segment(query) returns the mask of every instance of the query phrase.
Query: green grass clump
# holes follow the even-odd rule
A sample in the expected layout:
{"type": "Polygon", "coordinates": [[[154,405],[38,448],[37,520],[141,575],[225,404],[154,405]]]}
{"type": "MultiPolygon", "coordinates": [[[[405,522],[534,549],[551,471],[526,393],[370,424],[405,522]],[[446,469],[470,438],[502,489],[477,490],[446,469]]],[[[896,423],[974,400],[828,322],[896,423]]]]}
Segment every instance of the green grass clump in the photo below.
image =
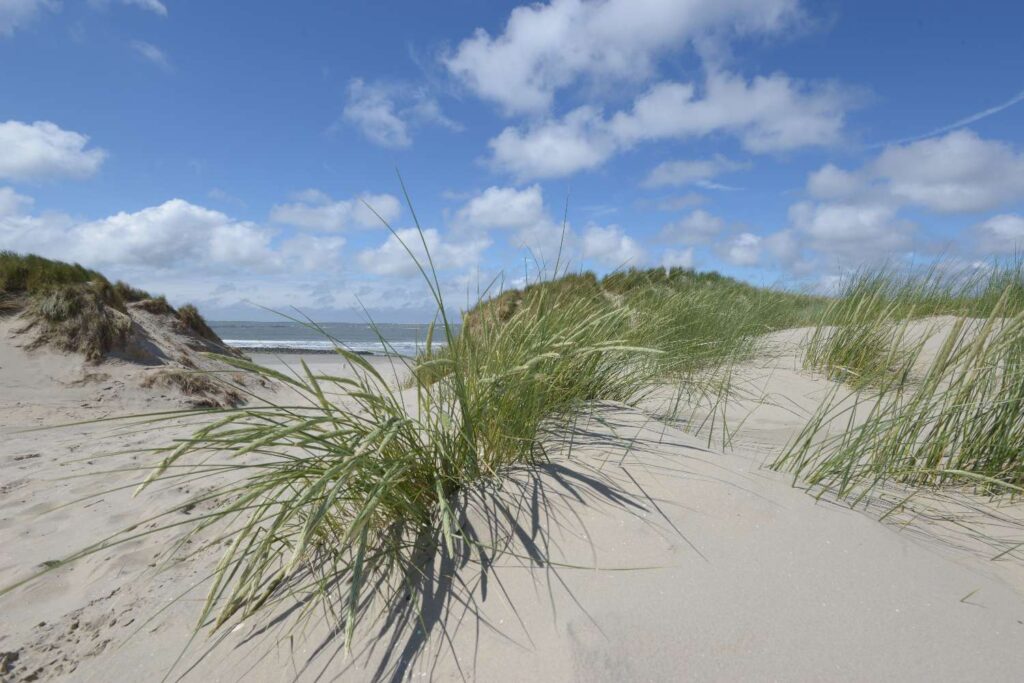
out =
{"type": "MultiPolygon", "coordinates": [[[[894,346],[903,348],[900,366],[918,366],[922,375],[910,387],[901,382],[878,382],[870,392],[833,392],[773,466],[792,472],[811,484],[859,500],[880,483],[891,480],[919,486],[975,484],[991,492],[1024,493],[1024,309],[1021,305],[1020,271],[1014,267],[985,274],[985,280],[961,280],[961,292],[944,284],[940,290],[931,282],[900,281],[879,275],[873,291],[888,294],[863,297],[864,287],[852,289],[847,303],[875,313],[876,324],[866,312],[862,316],[882,340],[876,350],[860,352],[887,371],[887,365],[877,359],[891,358],[894,346]],[[908,344],[907,321],[896,322],[900,316],[916,316],[922,309],[929,314],[955,312],[943,330],[931,323],[908,344]],[[1005,286],[1001,295],[994,302],[991,291],[994,282],[1005,286]],[[937,350],[926,350],[928,339],[938,343],[937,350]]],[[[853,333],[837,346],[855,352],[859,341],[853,333]]]]}
{"type": "MultiPolygon", "coordinates": [[[[479,315],[475,324],[459,327],[450,321],[428,253],[428,262],[420,265],[438,311],[416,371],[432,375],[404,390],[360,356],[338,346],[338,358],[350,367],[345,377],[315,373],[304,363],[292,373],[280,373],[232,356],[222,358],[228,364],[289,386],[297,398],[286,405],[263,403],[219,410],[191,436],[161,449],[162,459],[143,484],[213,471],[235,475],[205,497],[207,512],[195,521],[190,538],[200,537],[223,553],[199,621],[216,627],[267,609],[297,594],[321,598],[306,604],[321,605],[344,622],[346,643],[373,600],[378,608],[403,604],[425,570],[424,559],[472,544],[460,525],[459,501],[472,490],[489,485],[511,469],[531,466],[544,458],[546,436],[557,434],[599,401],[638,402],[652,384],[655,350],[630,344],[631,311],[602,296],[574,296],[575,288],[592,286],[585,277],[564,288],[533,287],[506,316],[479,315]],[[443,337],[445,351],[434,354],[434,336],[443,337]]],[[[159,381],[180,382],[179,374],[162,376],[159,381]]],[[[84,552],[118,543],[116,537],[84,552]]]]}
{"type": "Polygon", "coordinates": [[[77,264],[70,264],[33,255],[22,255],[9,251],[0,251],[0,293],[33,295],[55,286],[83,284],[95,281],[106,281],[102,275],[77,264]]]}
{"type": "Polygon", "coordinates": [[[842,293],[826,307],[816,322],[815,328],[807,345],[804,362],[805,367],[823,372],[831,379],[847,383],[856,389],[889,385],[901,386],[910,380],[915,355],[907,338],[907,322],[915,316],[916,309],[906,303],[915,301],[914,296],[900,297],[902,285],[882,272],[860,274],[853,278],[842,293]]]}

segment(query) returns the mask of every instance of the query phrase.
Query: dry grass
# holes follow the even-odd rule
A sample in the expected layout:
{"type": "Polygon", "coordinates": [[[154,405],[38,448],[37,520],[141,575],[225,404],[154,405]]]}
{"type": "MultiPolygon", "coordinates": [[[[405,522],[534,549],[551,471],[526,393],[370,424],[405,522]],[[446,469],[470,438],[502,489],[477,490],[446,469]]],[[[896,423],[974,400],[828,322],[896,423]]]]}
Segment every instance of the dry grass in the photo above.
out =
{"type": "Polygon", "coordinates": [[[214,342],[223,346],[223,342],[219,337],[208,325],[196,307],[191,304],[184,304],[177,311],[179,325],[179,329],[183,332],[193,334],[214,342]]]}
{"type": "Polygon", "coordinates": [[[169,303],[164,296],[159,296],[155,297],[148,297],[137,301],[134,306],[155,315],[161,315],[176,314],[175,310],[169,303]]]}
{"type": "Polygon", "coordinates": [[[52,287],[30,299],[26,309],[28,324],[19,331],[33,330],[37,336],[30,346],[35,347],[46,345],[65,351],[83,353],[90,362],[99,362],[108,352],[124,349],[131,333],[133,323],[128,315],[108,305],[105,288],[95,282],[52,287]]]}
{"type": "Polygon", "coordinates": [[[244,401],[242,396],[236,388],[210,374],[198,370],[176,369],[162,369],[149,374],[143,382],[144,388],[163,387],[176,390],[190,398],[190,402],[196,407],[223,408],[240,406],[244,401]]]}

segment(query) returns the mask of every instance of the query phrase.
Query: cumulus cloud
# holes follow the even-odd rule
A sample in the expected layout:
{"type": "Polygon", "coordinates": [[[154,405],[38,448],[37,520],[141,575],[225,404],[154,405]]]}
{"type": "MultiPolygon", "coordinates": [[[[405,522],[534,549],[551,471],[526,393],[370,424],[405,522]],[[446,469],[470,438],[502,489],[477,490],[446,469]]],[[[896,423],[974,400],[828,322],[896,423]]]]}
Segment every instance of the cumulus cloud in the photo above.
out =
{"type": "Polygon", "coordinates": [[[296,227],[304,230],[323,231],[340,231],[353,227],[371,228],[384,227],[381,218],[389,222],[395,221],[401,213],[401,202],[395,197],[388,194],[373,194],[365,193],[355,198],[347,200],[334,200],[328,195],[316,189],[308,189],[293,196],[294,202],[276,205],[271,208],[270,218],[272,222],[296,227]]]}
{"type": "Polygon", "coordinates": [[[561,177],[600,166],[617,153],[646,142],[702,137],[715,133],[727,133],[737,137],[746,150],[756,153],[778,152],[802,147],[832,145],[840,140],[846,111],[854,97],[836,84],[805,85],[782,74],[756,77],[749,81],[737,75],[721,71],[709,71],[702,89],[691,83],[659,82],[635,99],[631,108],[606,117],[600,109],[590,105],[581,106],[560,119],[545,119],[520,127],[507,127],[489,142],[492,166],[521,178],[542,178],[561,177]]]}
{"type": "Polygon", "coordinates": [[[276,265],[276,258],[270,248],[271,232],[252,223],[233,220],[223,213],[192,204],[180,199],[172,199],[160,205],[146,208],[134,213],[122,212],[103,219],[77,225],[69,234],[69,248],[78,260],[97,265],[126,265],[165,268],[180,264],[226,265],[270,269],[276,265]]]}
{"type": "Polygon", "coordinates": [[[605,226],[592,225],[585,230],[581,239],[582,256],[586,259],[591,259],[605,266],[616,268],[642,265],[646,259],[646,254],[633,238],[625,234],[621,228],[615,225],[605,226]]]}
{"type": "Polygon", "coordinates": [[[454,218],[454,224],[461,229],[483,230],[498,229],[523,229],[549,220],[544,207],[541,187],[535,184],[521,190],[511,187],[491,186],[478,195],[473,197],[458,210],[454,218]]]}
{"type": "Polygon", "coordinates": [[[50,121],[39,121],[29,124],[13,120],[9,120],[0,124],[0,179],[15,180],[28,180],[64,176],[82,178],[95,174],[107,156],[106,150],[93,147],[87,149],[89,136],[76,132],[65,130],[50,121]]]}
{"type": "Polygon", "coordinates": [[[752,233],[744,232],[730,239],[725,245],[724,252],[726,260],[735,266],[754,266],[761,260],[762,237],[752,233]]]}
{"type": "MultiPolygon", "coordinates": [[[[1024,217],[1014,214],[1004,214],[994,216],[975,226],[973,231],[978,240],[978,245],[982,253],[986,255],[999,254],[1017,254],[1024,253],[1024,217]]],[[[0,205],[2,205],[2,197],[0,197],[0,205]]]]}
{"type": "Polygon", "coordinates": [[[599,109],[592,106],[582,106],[572,111],[560,120],[547,120],[525,128],[507,127],[497,136],[489,141],[492,166],[520,178],[551,178],[567,176],[579,171],[593,169],[603,164],[616,153],[619,143],[610,133],[599,109]]]}
{"type": "MultiPolygon", "coordinates": [[[[943,214],[975,213],[1012,205],[1024,199],[1024,155],[1005,142],[983,139],[971,130],[957,130],[938,137],[888,146],[858,169],[848,170],[829,164],[809,175],[806,191],[815,201],[800,201],[789,208],[791,232],[829,263],[850,266],[907,253],[914,246],[915,224],[900,215],[904,210],[915,208],[943,214]]],[[[996,215],[974,226],[969,234],[975,246],[968,251],[977,256],[1012,253],[1020,243],[1021,218],[1014,214],[996,215]]],[[[932,246],[924,242],[919,248],[932,246]]]]}
{"type": "Polygon", "coordinates": [[[725,227],[725,220],[704,210],[698,209],[681,219],[668,224],[662,228],[661,237],[667,240],[689,244],[707,244],[717,237],[725,227]]]}
{"type": "Polygon", "coordinates": [[[940,137],[923,140],[903,145],[890,145],[862,168],[850,172],[829,164],[811,175],[808,182],[808,193],[819,199],[848,201],[865,199],[876,202],[883,201],[899,205],[912,205],[943,213],[975,212],[989,210],[1024,199],[1024,156],[1007,143],[982,138],[971,130],[958,130],[940,137]]]}
{"type": "Polygon", "coordinates": [[[523,5],[512,10],[503,32],[493,37],[481,28],[442,58],[448,71],[479,97],[494,101],[509,113],[538,112],[549,108],[557,91],[585,78],[601,82],[636,81],[650,77],[659,56],[688,47],[696,41],[707,41],[714,35],[775,33],[799,18],[798,0],[691,0],[687,2],[666,2],[662,0],[553,0],[546,4],[523,5]]]}
{"type": "Polygon", "coordinates": [[[267,272],[298,270],[324,270],[335,267],[344,242],[343,238],[302,236],[278,241],[276,232],[252,222],[237,220],[223,213],[177,199],[133,212],[120,212],[98,220],[81,221],[62,213],[31,214],[32,199],[14,193],[10,188],[0,188],[0,243],[7,248],[82,263],[95,268],[109,268],[116,272],[176,271],[180,273],[267,272]]]}
{"type": "Polygon", "coordinates": [[[734,171],[749,168],[750,164],[731,160],[720,154],[716,154],[713,158],[698,160],[681,160],[664,162],[655,167],[649,174],[643,184],[648,187],[679,186],[694,184],[709,189],[720,189],[724,187],[710,181],[717,176],[734,171]]]}
{"type": "Polygon", "coordinates": [[[25,26],[35,19],[41,9],[53,10],[59,8],[59,4],[51,0],[3,0],[0,4],[0,37],[11,36],[17,29],[25,26]]]}
{"type": "Polygon", "coordinates": [[[790,207],[789,216],[792,225],[811,248],[828,257],[830,261],[847,266],[883,259],[895,253],[909,250],[916,225],[897,216],[897,211],[892,205],[865,203],[829,203],[800,202],[790,207]]]}
{"type": "Polygon", "coordinates": [[[430,124],[445,127],[451,130],[461,130],[461,125],[445,116],[436,99],[423,89],[383,83],[367,83],[357,78],[349,82],[347,102],[342,113],[343,120],[357,128],[370,141],[381,146],[391,148],[403,148],[412,145],[412,130],[418,126],[430,124]]]}
{"type": "Polygon", "coordinates": [[[1024,199],[1024,156],[1005,143],[981,138],[971,130],[958,130],[942,137],[919,141],[908,145],[887,147],[870,167],[870,174],[887,182],[889,191],[896,199],[945,213],[988,210],[1013,201],[1024,199]]]}
{"type": "Polygon", "coordinates": [[[131,44],[132,49],[142,57],[165,71],[171,71],[172,67],[165,52],[153,44],[144,41],[134,40],[131,44]]]}
{"type": "Polygon", "coordinates": [[[392,234],[379,247],[365,250],[359,253],[358,260],[364,270],[377,275],[390,276],[413,276],[419,274],[419,269],[408,251],[426,268],[430,268],[427,264],[427,249],[435,267],[439,270],[454,268],[462,268],[478,263],[481,253],[491,242],[482,236],[472,240],[449,241],[443,239],[439,232],[432,228],[423,230],[422,236],[416,228],[400,229],[392,234]]]}

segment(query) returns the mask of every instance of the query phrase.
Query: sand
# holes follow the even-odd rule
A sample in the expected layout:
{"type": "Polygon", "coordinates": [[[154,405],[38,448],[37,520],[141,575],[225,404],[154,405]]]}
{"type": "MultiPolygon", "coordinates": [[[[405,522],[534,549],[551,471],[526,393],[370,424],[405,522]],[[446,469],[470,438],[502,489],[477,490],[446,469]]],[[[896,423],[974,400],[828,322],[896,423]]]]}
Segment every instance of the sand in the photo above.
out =
{"type": "MultiPolygon", "coordinates": [[[[762,465],[783,447],[831,385],[799,368],[800,330],[774,336],[776,353],[740,368],[738,378],[751,397],[728,405],[730,421],[746,420],[729,445],[685,431],[704,416],[670,424],[658,419],[665,391],[637,409],[608,403],[562,440],[550,443],[554,457],[540,470],[515,472],[495,491],[473,492],[466,501],[465,528],[482,540],[512,538],[506,552],[485,569],[462,554],[435,557],[418,603],[360,631],[349,656],[327,620],[298,624],[293,612],[255,619],[210,638],[189,639],[203,598],[201,584],[218,557],[206,552],[163,567],[157,563],[167,537],[146,536],[66,566],[0,598],[0,662],[7,680],[144,681],[161,679],[195,681],[383,680],[579,681],[668,680],[1017,680],[1024,663],[1024,565],[1016,552],[992,562],[996,549],[1024,539],[1021,508],[949,494],[921,498],[922,515],[895,514],[880,523],[886,491],[865,510],[814,498],[762,465]],[[482,505],[505,506],[502,528],[484,528],[482,505]],[[949,520],[951,510],[972,521],[967,530],[949,520]]],[[[135,499],[127,486],[140,477],[106,452],[163,443],[170,436],[105,423],[26,432],[27,427],[182,407],[185,398],[140,387],[130,362],[85,368],[78,359],[42,350],[28,353],[0,337],[0,584],[10,584],[50,561],[187,500],[206,484],[162,485],[135,499]]],[[[306,362],[341,371],[333,358],[313,355],[306,362]]],[[[299,358],[257,357],[257,361],[283,368],[299,358]]],[[[393,368],[386,359],[372,359],[382,370],[393,368]]],[[[202,514],[198,507],[174,515],[202,514]]]]}

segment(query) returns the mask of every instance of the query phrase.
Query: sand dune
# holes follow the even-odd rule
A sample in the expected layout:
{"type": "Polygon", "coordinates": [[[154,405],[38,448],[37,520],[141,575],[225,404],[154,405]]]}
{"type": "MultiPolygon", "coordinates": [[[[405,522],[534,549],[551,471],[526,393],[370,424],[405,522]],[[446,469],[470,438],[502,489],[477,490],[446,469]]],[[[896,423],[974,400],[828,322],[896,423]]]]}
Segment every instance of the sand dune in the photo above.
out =
{"type": "MultiPolygon", "coordinates": [[[[151,680],[244,681],[409,679],[434,680],[1016,680],[1024,663],[1024,583],[1019,560],[991,561],[993,545],[977,529],[1020,540],[1019,505],[988,509],[966,496],[935,496],[929,509],[953,506],[978,513],[971,532],[958,529],[940,514],[877,520],[886,498],[866,510],[818,500],[761,466],[798,428],[829,383],[800,370],[795,351],[800,332],[786,332],[773,339],[781,351],[738,370],[750,396],[727,407],[731,420],[747,419],[728,448],[658,419],[658,396],[639,409],[609,403],[549,444],[552,461],[536,470],[516,470],[496,489],[477,489],[464,496],[464,531],[475,543],[425,559],[420,601],[362,628],[350,656],[341,649],[332,619],[300,620],[299,609],[263,617],[214,636],[190,638],[203,596],[202,584],[218,558],[207,552],[162,565],[167,536],[145,536],[55,571],[0,599],[0,642],[5,680],[151,680]],[[501,546],[481,565],[479,547],[501,546]]],[[[152,444],[173,434],[106,423],[27,432],[24,427],[175,408],[183,399],[141,388],[119,376],[131,368],[106,369],[107,379],[80,377],[81,367],[65,356],[0,344],[0,486],[0,583],[7,584],[76,549],[189,500],[210,482],[160,486],[135,499],[129,487],[140,475],[122,468],[143,463],[102,454],[152,444]]],[[[199,506],[172,513],[183,518],[203,513],[199,506]]]]}

